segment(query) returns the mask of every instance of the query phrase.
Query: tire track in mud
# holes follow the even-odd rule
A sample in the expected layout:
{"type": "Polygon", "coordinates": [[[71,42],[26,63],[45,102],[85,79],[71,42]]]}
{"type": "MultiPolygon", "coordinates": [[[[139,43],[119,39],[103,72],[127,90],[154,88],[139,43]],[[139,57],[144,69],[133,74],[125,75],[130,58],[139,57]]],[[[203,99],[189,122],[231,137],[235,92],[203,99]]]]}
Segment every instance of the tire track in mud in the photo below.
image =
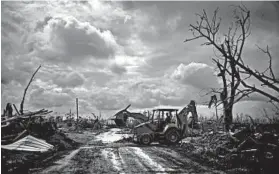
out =
{"type": "MultiPolygon", "coordinates": [[[[77,154],[77,158],[72,159],[80,162],[75,164],[72,166],[78,167],[82,166],[82,167],[79,173],[86,173],[90,174],[95,173],[93,174],[106,173],[124,173],[122,167],[123,166],[121,162],[121,160],[118,154],[118,148],[114,147],[98,146],[89,146],[85,147],[81,147],[80,153],[77,154]],[[84,162],[84,161],[88,161],[89,158],[89,162],[85,163],[84,162]]],[[[75,173],[77,172],[72,172],[75,173]]]]}
{"type": "Polygon", "coordinates": [[[154,156],[159,157],[158,160],[163,161],[161,162],[166,164],[164,165],[171,165],[172,168],[176,169],[176,171],[181,172],[187,172],[185,171],[192,173],[206,173],[210,174],[214,173],[219,174],[224,174],[224,172],[220,171],[214,170],[196,162],[184,156],[182,156],[173,150],[168,147],[151,147],[151,148],[144,149],[146,153],[152,155],[150,156],[154,156]],[[159,160],[161,159],[167,159],[167,162],[166,160],[159,160]]]}
{"type": "Polygon", "coordinates": [[[166,167],[164,166],[166,165],[160,165],[163,163],[159,163],[157,159],[156,157],[156,159],[145,153],[142,148],[136,147],[129,147],[134,154],[146,164],[150,166],[152,172],[158,172],[162,173],[175,171],[173,169],[166,167]]]}
{"type": "Polygon", "coordinates": [[[136,159],[136,155],[133,154],[129,149],[125,148],[120,148],[119,151],[120,155],[124,162],[124,166],[127,171],[131,172],[135,170],[136,168],[133,167],[137,166],[141,169],[146,169],[150,168],[141,161],[137,158],[136,159]]]}
{"type": "Polygon", "coordinates": [[[168,173],[192,173],[190,168],[183,167],[186,165],[183,162],[174,160],[170,160],[171,158],[170,156],[159,152],[158,153],[154,153],[155,150],[158,150],[153,147],[142,147],[142,149],[141,149],[144,154],[144,158],[146,156],[148,156],[149,160],[148,161],[152,160],[153,161],[154,161],[161,166],[163,166],[161,170],[156,169],[156,164],[153,168],[153,171],[155,172],[168,173]],[[144,151],[142,150],[143,148],[144,150],[144,151]],[[154,170],[155,167],[156,170],[154,170]]]}
{"type": "Polygon", "coordinates": [[[151,147],[124,147],[119,150],[120,154],[124,159],[127,163],[128,167],[125,166],[125,170],[129,173],[135,173],[133,172],[140,173],[189,173],[189,170],[186,170],[176,165],[170,165],[168,161],[168,157],[166,157],[162,158],[153,153],[154,154],[150,154],[146,153],[146,149],[153,148],[151,147]]]}
{"type": "Polygon", "coordinates": [[[106,151],[102,151],[107,149],[104,147],[101,148],[100,146],[96,147],[92,146],[93,147],[80,147],[80,148],[73,151],[72,152],[56,162],[53,166],[49,167],[38,173],[48,174],[59,173],[73,174],[74,173],[85,173],[90,174],[95,173],[93,174],[102,173],[119,173],[119,171],[114,166],[115,164],[110,162],[110,157],[107,158],[103,155],[106,154],[112,155],[110,150],[114,148],[111,148],[106,151]]]}
{"type": "Polygon", "coordinates": [[[205,170],[201,167],[196,167],[196,166],[192,164],[192,161],[187,159],[182,160],[183,157],[182,157],[169,153],[166,152],[165,149],[157,150],[161,148],[151,147],[153,148],[147,149],[145,150],[147,154],[151,154],[151,156],[156,156],[158,160],[162,162],[164,164],[171,167],[171,168],[175,169],[175,171],[179,173],[181,172],[194,173],[198,172],[203,172],[203,173],[207,170],[205,170]],[[166,159],[168,160],[163,160],[166,159]]]}
{"type": "Polygon", "coordinates": [[[123,163],[120,157],[119,153],[119,149],[117,148],[105,148],[101,150],[101,154],[103,155],[104,159],[105,159],[110,163],[111,163],[113,167],[116,171],[117,172],[125,173],[124,172],[123,167],[123,163]]]}
{"type": "Polygon", "coordinates": [[[123,147],[119,149],[120,155],[124,162],[125,171],[127,171],[127,173],[132,173],[136,172],[136,173],[140,172],[144,172],[144,173],[154,170],[151,168],[153,167],[146,163],[146,161],[142,158],[141,158],[136,154],[133,151],[133,150],[128,147],[123,147]]]}
{"type": "Polygon", "coordinates": [[[156,157],[157,161],[159,161],[163,164],[167,166],[168,166],[174,170],[175,170],[175,172],[179,173],[183,172],[187,172],[191,171],[191,168],[187,167],[185,167],[186,165],[185,163],[181,161],[176,159],[177,158],[173,158],[170,156],[160,152],[154,152],[156,149],[153,147],[145,150],[146,153],[151,155],[152,156],[156,157]]]}
{"type": "Polygon", "coordinates": [[[73,157],[78,153],[80,149],[77,149],[73,151],[68,155],[64,157],[64,158],[57,161],[55,166],[52,166],[48,168],[44,171],[41,173],[49,173],[55,171],[63,170],[70,162],[73,157]]]}
{"type": "Polygon", "coordinates": [[[152,146],[139,146],[135,144],[116,143],[115,141],[123,136],[115,133],[119,130],[117,129],[113,129],[108,132],[102,133],[93,139],[88,141],[84,146],[71,152],[55,163],[54,165],[47,168],[39,173],[67,173],[71,174],[84,173],[88,174],[95,173],[93,174],[104,173],[168,173],[223,173],[221,172],[213,171],[209,168],[202,165],[194,161],[187,157],[182,156],[170,147],[152,146]]]}
{"type": "Polygon", "coordinates": [[[173,150],[167,147],[158,147],[154,146],[136,147],[125,146],[119,147],[107,146],[89,146],[85,147],[81,147],[78,149],[73,151],[62,159],[57,161],[55,166],[54,165],[40,173],[110,173],[224,173],[217,171],[213,171],[209,168],[205,167],[198,163],[193,161],[187,157],[183,157],[179,154],[173,150]]]}

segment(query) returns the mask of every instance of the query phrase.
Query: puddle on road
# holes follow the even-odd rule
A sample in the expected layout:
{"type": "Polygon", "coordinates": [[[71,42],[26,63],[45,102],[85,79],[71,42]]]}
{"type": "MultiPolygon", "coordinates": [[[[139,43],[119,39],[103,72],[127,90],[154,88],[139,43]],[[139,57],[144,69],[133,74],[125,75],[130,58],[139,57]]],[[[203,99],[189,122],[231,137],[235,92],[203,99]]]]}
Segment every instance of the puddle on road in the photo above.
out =
{"type": "Polygon", "coordinates": [[[96,136],[94,141],[101,141],[103,143],[111,143],[121,140],[121,139],[130,137],[130,135],[128,134],[118,134],[119,130],[120,131],[122,130],[118,128],[114,128],[112,129],[111,129],[107,132],[102,133],[96,136]]]}

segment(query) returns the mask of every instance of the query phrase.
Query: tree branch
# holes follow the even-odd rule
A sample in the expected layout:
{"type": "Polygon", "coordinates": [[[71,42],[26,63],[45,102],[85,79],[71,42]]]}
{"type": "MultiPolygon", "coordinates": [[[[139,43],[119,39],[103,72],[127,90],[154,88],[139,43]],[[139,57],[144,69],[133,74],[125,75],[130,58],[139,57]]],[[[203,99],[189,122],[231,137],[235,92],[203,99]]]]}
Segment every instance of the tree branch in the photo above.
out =
{"type": "Polygon", "coordinates": [[[33,74],[27,86],[24,91],[23,97],[20,105],[20,114],[22,115],[23,114],[24,102],[26,93],[31,83],[32,82],[35,75],[41,67],[41,64],[33,74]]]}
{"type": "MultiPolygon", "coordinates": [[[[269,51],[269,49],[268,44],[266,49],[267,50],[265,50],[261,48],[257,45],[256,45],[258,48],[259,49],[264,53],[268,55],[269,59],[269,67],[266,69],[269,69],[271,77],[270,79],[271,81],[271,79],[276,80],[275,76],[273,72],[272,65],[272,57],[269,51]]],[[[276,82],[279,83],[279,81],[276,82]]]]}

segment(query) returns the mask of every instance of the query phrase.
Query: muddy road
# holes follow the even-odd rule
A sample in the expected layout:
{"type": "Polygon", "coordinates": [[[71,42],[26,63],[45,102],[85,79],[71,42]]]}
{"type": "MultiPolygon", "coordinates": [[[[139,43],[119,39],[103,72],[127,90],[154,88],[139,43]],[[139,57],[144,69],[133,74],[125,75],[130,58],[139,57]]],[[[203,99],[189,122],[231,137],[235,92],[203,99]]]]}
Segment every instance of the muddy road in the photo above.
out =
{"type": "Polygon", "coordinates": [[[186,157],[179,154],[173,149],[169,147],[156,145],[146,146],[141,146],[130,143],[116,143],[115,141],[121,139],[123,135],[117,134],[117,129],[113,129],[109,131],[96,136],[93,140],[88,141],[85,145],[69,153],[49,167],[37,173],[47,173],[51,174],[60,173],[86,173],[90,174],[95,173],[224,173],[222,172],[213,170],[210,168],[197,163],[186,157]]]}

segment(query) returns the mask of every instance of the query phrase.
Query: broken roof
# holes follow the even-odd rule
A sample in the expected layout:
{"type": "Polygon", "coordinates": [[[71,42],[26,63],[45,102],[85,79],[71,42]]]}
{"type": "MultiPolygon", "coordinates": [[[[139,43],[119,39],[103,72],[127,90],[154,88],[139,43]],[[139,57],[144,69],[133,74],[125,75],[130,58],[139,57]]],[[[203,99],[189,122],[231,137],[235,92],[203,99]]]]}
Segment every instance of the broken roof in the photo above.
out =
{"type": "Polygon", "coordinates": [[[1,145],[1,148],[9,150],[25,151],[40,152],[45,152],[49,150],[54,148],[54,146],[50,144],[45,141],[34,137],[30,135],[27,136],[11,144],[7,145],[1,145]]]}

